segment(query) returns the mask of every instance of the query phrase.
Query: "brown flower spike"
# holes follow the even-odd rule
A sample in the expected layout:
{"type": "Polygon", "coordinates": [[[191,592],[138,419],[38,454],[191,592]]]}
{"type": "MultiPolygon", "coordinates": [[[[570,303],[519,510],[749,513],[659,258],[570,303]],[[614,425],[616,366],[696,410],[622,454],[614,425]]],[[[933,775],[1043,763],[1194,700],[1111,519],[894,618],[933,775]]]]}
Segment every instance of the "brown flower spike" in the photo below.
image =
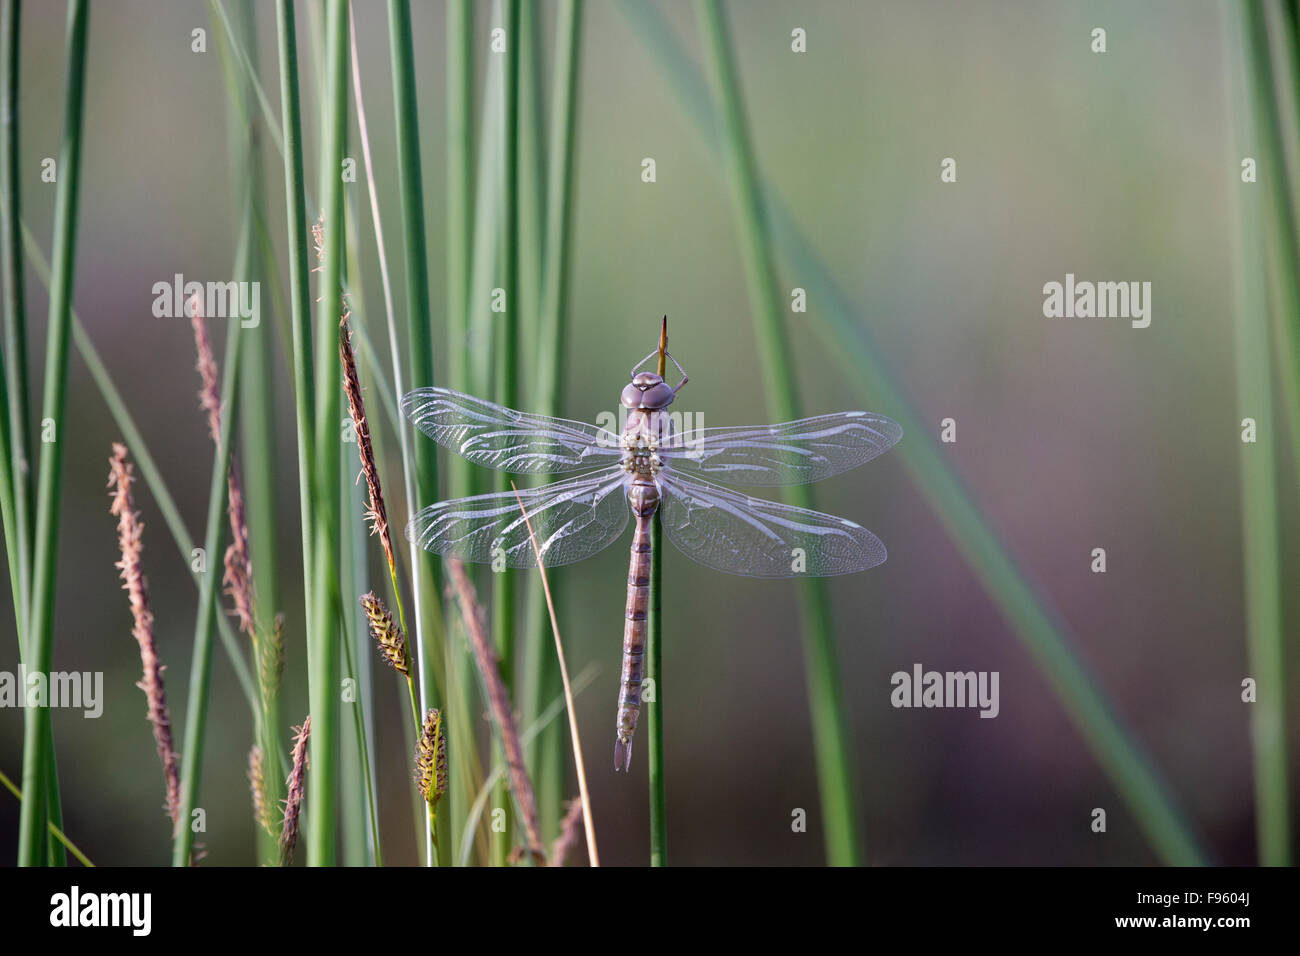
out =
{"type": "Polygon", "coordinates": [[[254,744],[249,753],[249,764],[248,775],[254,810],[254,818],[256,823],[269,833],[273,833],[270,807],[266,799],[266,792],[264,772],[264,754],[262,748],[258,745],[254,744]]]}
{"type": "Polygon", "coordinates": [[[109,487],[114,489],[110,513],[117,517],[121,560],[117,562],[124,589],[128,591],[134,623],[133,634],[139,646],[143,668],[143,678],[137,685],[146,693],[148,712],[165,778],[166,811],[175,825],[179,814],[179,766],[173,743],[163,678],[164,666],[160,664],[155,641],[147,584],[142,569],[142,524],[134,508],[130,487],[133,480],[133,467],[127,460],[127,449],[122,443],[114,443],[110,460],[109,487]]]}
{"type": "Polygon", "coordinates": [[[426,715],[416,757],[416,780],[418,789],[431,808],[435,807],[447,789],[448,778],[445,729],[441,712],[435,708],[429,710],[426,715]]]}
{"type": "Polygon", "coordinates": [[[292,753],[292,768],[286,782],[288,788],[284,806],[284,814],[280,839],[280,865],[287,865],[292,862],[299,831],[299,819],[304,790],[305,777],[308,761],[308,744],[310,737],[311,719],[309,714],[301,726],[296,728],[292,753]]]}
{"type": "Polygon", "coordinates": [[[390,569],[396,566],[384,499],[370,434],[353,350],[351,344],[351,332],[345,317],[339,329],[339,350],[344,373],[344,385],[369,497],[369,504],[366,517],[371,522],[371,533],[379,535],[390,569]]]}
{"type": "MultiPolygon", "coordinates": [[[[232,451],[229,462],[227,508],[232,540],[224,555],[223,583],[226,593],[232,597],[241,630],[256,641],[251,559],[249,553],[248,530],[237,458],[232,451]]],[[[190,300],[191,319],[197,354],[196,368],[200,375],[202,386],[199,393],[201,408],[207,413],[209,430],[214,444],[220,447],[222,405],[217,366],[207,332],[200,300],[197,295],[190,300]]]]}
{"type": "Polygon", "coordinates": [[[391,666],[404,676],[409,676],[409,670],[406,640],[402,630],[382,601],[374,592],[367,592],[360,600],[369,622],[371,632],[377,643],[382,654],[391,666]]]}

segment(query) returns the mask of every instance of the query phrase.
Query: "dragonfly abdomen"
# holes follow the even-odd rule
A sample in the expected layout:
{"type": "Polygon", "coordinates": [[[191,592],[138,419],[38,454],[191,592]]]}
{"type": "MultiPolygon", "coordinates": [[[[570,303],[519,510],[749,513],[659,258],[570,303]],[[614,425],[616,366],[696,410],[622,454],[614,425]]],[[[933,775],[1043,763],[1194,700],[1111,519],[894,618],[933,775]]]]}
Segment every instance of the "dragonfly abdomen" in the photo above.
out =
{"type": "Polygon", "coordinates": [[[631,742],[638,723],[644,667],[651,564],[650,523],[659,504],[659,490],[654,481],[646,478],[638,478],[629,489],[629,503],[636,518],[630,556],[624,632],[621,684],[616,727],[615,770],[628,771],[631,759],[631,742]]]}

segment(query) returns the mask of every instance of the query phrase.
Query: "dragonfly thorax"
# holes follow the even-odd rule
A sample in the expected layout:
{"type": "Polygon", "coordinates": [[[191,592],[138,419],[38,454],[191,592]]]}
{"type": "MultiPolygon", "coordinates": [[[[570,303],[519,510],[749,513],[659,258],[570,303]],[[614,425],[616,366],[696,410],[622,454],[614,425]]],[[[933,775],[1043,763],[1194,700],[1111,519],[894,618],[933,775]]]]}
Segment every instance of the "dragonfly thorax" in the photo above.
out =
{"type": "Polygon", "coordinates": [[[660,448],[668,444],[672,434],[672,425],[669,413],[650,410],[636,409],[629,414],[622,435],[623,453],[622,464],[625,471],[644,477],[652,478],[662,469],[664,462],[658,452],[660,448]]]}

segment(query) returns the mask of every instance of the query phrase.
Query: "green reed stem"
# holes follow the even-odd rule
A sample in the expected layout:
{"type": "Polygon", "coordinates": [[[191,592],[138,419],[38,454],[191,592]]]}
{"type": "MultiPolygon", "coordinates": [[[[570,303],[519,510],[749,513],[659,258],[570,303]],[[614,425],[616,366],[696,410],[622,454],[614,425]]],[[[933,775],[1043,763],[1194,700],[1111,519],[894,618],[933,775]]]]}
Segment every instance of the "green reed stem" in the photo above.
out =
{"type": "MultiPolygon", "coordinates": [[[[410,383],[414,388],[434,385],[433,339],[427,261],[413,35],[408,0],[389,0],[389,30],[392,71],[406,275],[410,383]]],[[[434,664],[443,658],[442,574],[435,555],[412,547],[412,576],[415,593],[416,661],[419,678],[420,706],[418,716],[438,702],[434,664]]],[[[437,455],[434,443],[421,440],[414,447],[415,487],[422,502],[429,503],[439,499],[437,455]]],[[[432,826],[425,825],[425,859],[432,861],[435,852],[432,826]]]]}
{"type": "MultiPolygon", "coordinates": [[[[374,716],[372,675],[370,665],[368,623],[357,601],[344,601],[338,615],[342,622],[345,677],[353,681],[357,692],[347,706],[352,718],[354,733],[349,744],[347,734],[343,738],[344,864],[348,866],[366,865],[372,853],[374,865],[383,866],[376,792],[371,761],[374,716]]],[[[365,507],[356,490],[345,481],[339,486],[342,539],[339,568],[342,579],[340,595],[361,595],[370,589],[367,555],[367,532],[363,515],[365,507]]],[[[356,459],[346,443],[340,443],[341,472],[346,475],[356,459]]]]}
{"type": "MultiPolygon", "coordinates": [[[[65,419],[69,336],[74,272],[81,157],[88,11],[85,0],[70,0],[67,27],[67,69],[64,137],[59,160],[54,225],[52,284],[48,315],[47,355],[42,418],[66,433],[42,444],[36,508],[34,564],[27,636],[27,662],[32,670],[48,674],[52,660],[62,460],[67,429],[65,419]]],[[[29,795],[40,794],[40,799],[23,800],[20,816],[18,864],[33,865],[42,851],[49,821],[60,823],[57,795],[49,791],[55,770],[49,707],[44,706],[25,709],[22,789],[29,795]]]]}
{"type": "MultiPolygon", "coordinates": [[[[446,241],[446,259],[448,370],[451,387],[464,391],[469,383],[468,319],[471,255],[473,244],[473,198],[474,8],[472,0],[448,0],[446,5],[447,63],[446,241]]],[[[451,495],[457,497],[468,493],[453,470],[451,495]]]]}
{"type": "MultiPolygon", "coordinates": [[[[1113,706],[1086,667],[1058,615],[1036,591],[993,530],[933,438],[927,421],[920,415],[871,340],[870,331],[784,205],[766,187],[763,206],[775,245],[818,307],[808,312],[808,325],[865,403],[885,408],[909,436],[896,449],[910,475],[959,548],[973,572],[1001,610],[1122,798],[1126,801],[1158,855],[1168,863],[1191,865],[1205,863],[1204,851],[1159,774],[1120,721],[1113,706]]],[[[636,34],[658,58],[669,84],[716,154],[724,155],[707,87],[687,53],[656,7],[623,0],[619,8],[636,25],[636,34]]]]}
{"type": "MultiPolygon", "coordinates": [[[[54,838],[84,866],[91,869],[96,865],[66,836],[62,830],[53,823],[48,823],[49,834],[54,838]]],[[[0,771],[0,783],[19,800],[23,799],[22,792],[7,775],[0,771]]]]}
{"type": "MultiPolygon", "coordinates": [[[[560,383],[566,339],[576,150],[578,80],[581,55],[582,0],[561,0],[556,13],[555,66],[552,83],[549,155],[540,313],[536,350],[537,379],[533,405],[540,414],[559,414],[560,383]]],[[[560,675],[548,646],[548,627],[543,590],[536,581],[529,591],[525,617],[529,646],[525,656],[522,701],[525,722],[534,718],[542,701],[559,689],[560,675]]],[[[544,823],[556,821],[562,801],[564,740],[561,728],[556,727],[539,736],[528,748],[528,764],[537,784],[540,816],[544,823]]]]}
{"type": "MultiPolygon", "coordinates": [[[[1242,63],[1255,75],[1229,79],[1240,144],[1263,140],[1261,188],[1243,187],[1235,213],[1241,227],[1236,252],[1238,306],[1235,311],[1238,416],[1256,420],[1256,442],[1239,444],[1239,456],[1248,675],[1255,679],[1257,700],[1249,705],[1255,791],[1257,850],[1260,864],[1284,866],[1290,863],[1290,841],[1285,664],[1278,503],[1276,481],[1278,427],[1273,424],[1270,321],[1279,339],[1278,371],[1283,380],[1296,373],[1286,341],[1300,314],[1295,273],[1297,262],[1293,229],[1287,218],[1286,165],[1269,65],[1269,31],[1260,6],[1250,3],[1237,8],[1237,24],[1228,24],[1228,35],[1240,41],[1225,51],[1227,63],[1242,63]],[[1259,289],[1266,282],[1267,296],[1259,289]]],[[[1277,9],[1273,9],[1273,28],[1283,28],[1277,9]]],[[[1294,418],[1297,410],[1290,404],[1287,410],[1294,418]]]]}
{"type": "Polygon", "coordinates": [[[1262,21],[1252,31],[1254,47],[1252,55],[1259,92],[1253,99],[1258,108],[1259,131],[1272,158],[1267,169],[1279,170],[1278,176],[1265,171],[1258,186],[1271,194],[1269,226],[1277,237],[1268,244],[1270,286],[1281,307],[1271,310],[1273,335],[1278,344],[1274,354],[1293,462],[1300,466],[1300,323],[1297,311],[1300,294],[1295,278],[1295,269],[1300,267],[1300,72],[1297,68],[1296,23],[1291,5],[1285,10],[1280,0],[1265,0],[1262,21]]]}
{"type": "Polygon", "coordinates": [[[0,18],[0,275],[4,284],[5,422],[10,442],[5,479],[10,485],[12,523],[6,522],[6,542],[15,599],[16,632],[19,638],[20,658],[23,653],[30,610],[31,574],[31,514],[33,505],[32,458],[29,410],[30,393],[24,272],[20,232],[21,214],[21,189],[19,173],[19,108],[21,17],[21,0],[7,0],[0,18]]]}
{"type": "Polygon", "coordinates": [[[336,332],[342,312],[343,248],[345,233],[342,165],[346,147],[348,107],[348,28],[346,0],[328,0],[326,11],[325,125],[320,174],[325,226],[321,261],[316,340],[316,394],[314,519],[313,620],[308,639],[309,696],[312,725],[310,746],[313,775],[324,784],[311,789],[311,816],[308,822],[308,860],[311,865],[332,865],[336,860],[337,789],[335,785],[339,751],[340,600],[336,573],[340,542],[337,489],[341,473],[336,444],[340,439],[341,371],[336,332]]]}
{"type": "MultiPolygon", "coordinates": [[[[496,358],[495,395],[498,403],[511,409],[518,406],[518,346],[521,287],[519,280],[519,65],[524,41],[520,27],[520,0],[506,0],[504,7],[506,42],[501,103],[502,140],[501,191],[504,215],[500,254],[502,285],[505,291],[506,309],[497,317],[493,345],[496,358]]],[[[508,693],[514,686],[515,576],[508,567],[495,574],[492,592],[493,608],[493,638],[499,658],[499,667],[508,693]]],[[[496,866],[505,866],[512,844],[511,814],[507,810],[505,831],[495,835],[492,860],[496,866]]],[[[497,807],[508,807],[509,789],[503,783],[497,793],[497,807]]],[[[497,491],[509,491],[509,476],[503,472],[496,476],[497,491]]]]}
{"type": "MultiPolygon", "coordinates": [[[[367,188],[375,236],[390,350],[394,395],[389,397],[400,398],[404,391],[401,360],[391,282],[379,204],[377,196],[357,50],[355,24],[350,10],[353,89],[367,181],[367,188]]],[[[400,447],[405,501],[408,515],[417,512],[414,485],[414,468],[408,430],[398,417],[394,422],[400,447]]],[[[390,580],[393,598],[398,610],[399,620],[406,643],[406,657],[411,660],[411,632],[408,627],[399,576],[395,562],[389,562],[390,580]]],[[[414,676],[408,673],[406,679],[411,712],[417,736],[423,731],[414,676]]],[[[410,542],[411,567],[419,568],[420,560],[417,544],[410,542]]],[[[416,605],[420,605],[418,589],[420,581],[418,575],[413,577],[416,605]]],[[[440,846],[436,829],[431,833],[435,849],[440,846]]],[[[439,850],[445,857],[450,850],[439,850]]],[[[377,360],[368,364],[378,368],[377,360]]],[[[436,827],[436,816],[430,818],[436,827]]]]}
{"type": "MultiPolygon", "coordinates": [[[[489,798],[499,782],[507,777],[507,768],[503,760],[498,759],[491,767],[481,786],[473,796],[464,822],[455,866],[469,866],[470,848],[473,844],[473,835],[480,822],[489,798]]],[[[557,718],[566,712],[566,698],[562,692],[519,735],[521,746],[525,747],[555,722],[557,718]]],[[[594,681],[600,668],[591,663],[574,678],[571,689],[574,699],[594,681]]]]}
{"type": "MultiPolygon", "coordinates": [[[[463,391],[471,390],[470,310],[474,244],[474,90],[475,9],[472,0],[448,0],[446,7],[446,111],[447,115],[446,194],[447,367],[450,386],[463,391]]],[[[470,730],[470,711],[474,688],[462,637],[453,631],[458,625],[452,620],[445,635],[443,663],[448,691],[449,733],[453,772],[446,800],[444,832],[451,831],[453,822],[466,817],[472,804],[478,767],[476,741],[470,730]]],[[[459,456],[452,456],[449,478],[449,498],[463,497],[471,494],[471,463],[459,456]]],[[[445,854],[444,865],[460,858],[454,831],[439,843],[445,854]]],[[[482,839],[482,830],[474,829],[467,840],[482,839]]],[[[413,556],[418,545],[410,543],[413,556]]]]}
{"type": "Polygon", "coordinates": [[[295,404],[306,633],[312,633],[312,503],[311,484],[313,473],[312,411],[315,401],[314,371],[311,362],[310,302],[306,203],[295,17],[292,0],[277,0],[277,26],[286,199],[292,353],[295,404]]]}
{"type": "Polygon", "coordinates": [[[181,807],[178,827],[174,837],[172,866],[187,866],[191,863],[194,840],[193,813],[198,805],[211,684],[212,632],[215,619],[222,615],[218,597],[218,585],[223,570],[219,557],[222,529],[226,519],[227,481],[238,412],[238,391],[242,351],[239,346],[240,325],[232,320],[228,330],[221,394],[222,402],[220,434],[210,481],[204,543],[205,569],[201,583],[189,682],[181,772],[181,807]]]}
{"type": "MultiPolygon", "coordinates": [[[[541,94],[542,88],[541,16],[537,4],[524,2],[520,6],[519,35],[517,155],[518,159],[518,301],[512,304],[523,321],[518,322],[519,354],[537,355],[543,262],[544,219],[546,211],[545,142],[541,94]]],[[[526,383],[531,382],[533,374],[532,362],[517,371],[526,383]]]]}
{"type": "MultiPolygon", "coordinates": [[[[780,422],[801,417],[782,315],[773,256],[736,71],[724,18],[718,0],[701,0],[697,5],[706,63],[722,127],[727,179],[730,183],[754,321],[770,416],[780,422]]],[[[804,578],[800,583],[805,663],[828,860],[832,865],[853,865],[859,862],[860,844],[847,715],[840,686],[828,587],[822,578],[804,578]]],[[[792,486],[783,496],[791,505],[811,509],[813,496],[806,486],[792,486]]]]}
{"type": "Polygon", "coordinates": [[[21,557],[16,535],[16,511],[11,461],[13,453],[11,439],[9,415],[10,396],[8,388],[8,378],[4,362],[0,360],[0,401],[5,405],[0,411],[0,517],[3,521],[6,552],[16,623],[17,648],[19,662],[24,660],[25,650],[22,635],[24,602],[18,566],[21,557]]]}
{"type": "MultiPolygon", "coordinates": [[[[283,799],[282,781],[289,769],[282,764],[279,742],[280,715],[279,698],[262,683],[260,642],[269,636],[273,614],[264,613],[266,608],[276,609],[276,578],[274,461],[272,384],[270,374],[270,353],[274,342],[269,322],[241,330],[237,347],[243,351],[240,404],[244,454],[240,469],[245,500],[255,602],[251,649],[258,680],[258,707],[255,713],[255,742],[262,750],[266,764],[263,780],[264,798],[270,806],[278,807],[283,799]]],[[[235,35],[233,26],[228,34],[218,31],[215,36],[229,103],[232,183],[238,191],[233,203],[237,238],[234,279],[243,282],[261,281],[252,264],[258,241],[254,227],[259,208],[265,201],[261,170],[258,126],[249,102],[252,92],[248,71],[236,64],[235,35]]],[[[253,0],[242,0],[236,13],[244,47],[257,53],[253,0]]],[[[280,856],[277,836],[258,826],[254,834],[262,863],[274,866],[280,856]]],[[[208,3],[214,23],[218,17],[217,4],[208,3]]]]}
{"type": "Polygon", "coordinates": [[[661,511],[656,510],[651,529],[651,565],[648,624],[647,677],[653,681],[655,698],[646,709],[650,820],[650,866],[662,867],[667,865],[666,846],[666,809],[664,765],[663,725],[664,701],[662,659],[662,552],[663,544],[661,511]]]}

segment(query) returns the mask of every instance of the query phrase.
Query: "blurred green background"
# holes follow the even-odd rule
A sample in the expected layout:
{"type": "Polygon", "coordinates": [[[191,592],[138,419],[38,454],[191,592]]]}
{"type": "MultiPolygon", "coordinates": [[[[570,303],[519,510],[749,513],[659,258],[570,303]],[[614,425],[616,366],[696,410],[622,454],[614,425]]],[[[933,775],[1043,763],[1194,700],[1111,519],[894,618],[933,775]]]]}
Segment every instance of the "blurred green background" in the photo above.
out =
{"type": "MultiPolygon", "coordinates": [[[[728,8],[758,163],[844,291],[935,437],[944,418],[957,419],[957,443],[940,447],[1018,563],[1060,619],[1218,863],[1256,861],[1244,641],[1232,272],[1237,159],[1258,147],[1233,143],[1221,9],[1214,2],[730,3],[728,8]],[[1154,321],[1141,331],[1120,320],[1044,319],[1042,285],[1070,272],[1080,279],[1151,281],[1154,321]],[[1108,574],[1089,572],[1094,547],[1107,549],[1108,574]],[[957,183],[939,182],[942,158],[957,159],[957,183]],[[1092,28],[1107,29],[1107,53],[1090,52],[1092,28]],[[792,28],[807,30],[807,53],[790,52],[792,28]]],[[[884,864],[1145,864],[1157,859],[1042,678],[894,454],[816,488],[818,507],[870,526],[890,550],[885,566],[831,584],[868,861],[884,864]],[[894,710],[889,676],[918,662],[928,669],[1000,671],[1001,715],[984,721],[972,710],[894,710]],[[1092,807],[1108,810],[1108,833],[1090,832],[1092,807]]],[[[190,52],[191,29],[215,30],[204,2],[92,3],[86,129],[75,304],[135,415],[194,535],[201,533],[212,447],[198,410],[190,323],[151,315],[155,281],[229,278],[234,245],[225,96],[217,55],[190,52]]],[[[638,31],[615,5],[595,2],[585,10],[569,328],[562,415],[587,421],[614,407],[630,366],[653,346],[659,315],[670,316],[672,351],[692,377],[676,406],[718,426],[767,418],[730,201],[718,167],[638,31]],[[641,182],[642,158],[656,159],[657,182],[641,182]]],[[[733,578],[701,568],[670,548],[665,555],[665,707],[669,844],[672,863],[814,864],[823,860],[794,584],[733,578]],[[793,809],[808,809],[809,833],[790,832],[793,809]]],[[[120,438],[79,358],[72,358],[54,668],[105,672],[104,717],[54,712],[67,833],[99,864],[163,864],[170,857],[160,775],[148,725],[105,489],[109,443],[120,438]]],[[[601,668],[578,702],[603,863],[643,863],[648,830],[644,756],[626,778],[610,769],[627,556],[624,543],[556,575],[570,669],[601,668]]],[[[23,213],[47,250],[55,188],[39,181],[40,159],[57,155],[62,123],[63,5],[28,4],[23,22],[23,213]]],[[[208,862],[235,865],[255,859],[245,762],[249,714],[219,649],[204,779],[208,862]]],[[[158,638],[177,733],[183,718],[196,595],[143,482],[137,484],[158,638]]],[[[444,302],[444,23],[441,3],[414,4],[433,303],[444,302]]],[[[390,258],[400,246],[386,13],[380,2],[355,3],[370,133],[390,258]]],[[[284,712],[296,722],[307,712],[290,381],[283,370],[273,402],[282,442],[280,524],[289,643],[284,712]]],[[[378,768],[389,862],[414,862],[400,686],[376,669],[378,768]]],[[[861,405],[802,314],[785,313],[806,415],[861,405]]],[[[353,315],[386,341],[363,173],[354,186],[367,273],[353,315]]],[[[1296,563],[1296,477],[1284,453],[1280,518],[1288,570],[1296,563]]],[[[0,709],[0,769],[16,778],[21,761],[22,711],[0,709]]],[[[273,9],[259,4],[261,78],[277,110],[273,9]]],[[[303,60],[309,188],[315,189],[318,77],[303,60]]],[[[33,370],[42,368],[45,290],[29,271],[33,370]]],[[[700,47],[691,5],[657,4],[694,56],[700,47]]],[[[13,860],[18,803],[0,793],[0,859],[13,860]]],[[[284,223],[282,166],[268,149],[269,221],[284,223]]],[[[0,670],[18,666],[10,609],[0,615],[0,670]]],[[[283,288],[263,289],[263,322],[283,312],[283,288]]],[[[383,441],[384,467],[397,477],[396,443],[383,441]]],[[[783,294],[806,281],[782,263],[783,294]]],[[[388,495],[394,527],[407,519],[397,493],[388,495]]],[[[551,8],[541,5],[547,62],[549,76],[551,8]]],[[[484,3],[477,22],[484,50],[492,12],[484,3]]],[[[450,344],[437,325],[441,372],[450,344]]]]}

